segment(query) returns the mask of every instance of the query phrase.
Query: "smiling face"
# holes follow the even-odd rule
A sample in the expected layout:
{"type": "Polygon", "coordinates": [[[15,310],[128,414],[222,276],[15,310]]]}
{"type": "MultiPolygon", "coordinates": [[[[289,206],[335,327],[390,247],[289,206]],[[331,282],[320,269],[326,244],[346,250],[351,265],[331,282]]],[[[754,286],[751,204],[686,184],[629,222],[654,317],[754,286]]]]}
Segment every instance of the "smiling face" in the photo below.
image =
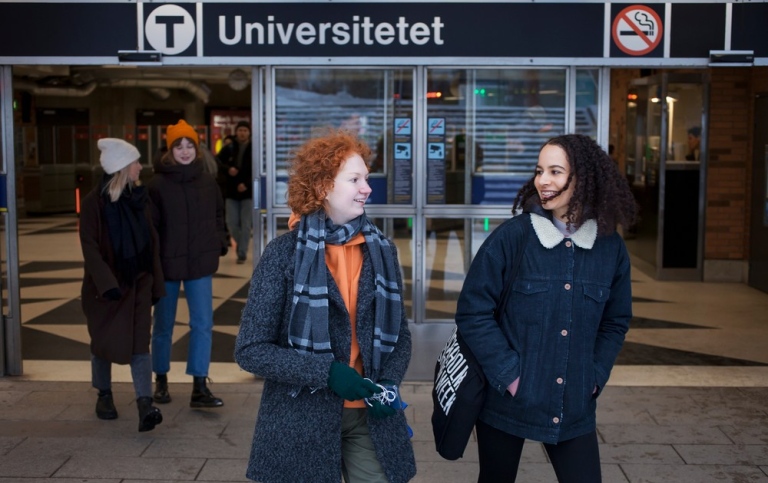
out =
{"type": "Polygon", "coordinates": [[[368,169],[360,154],[355,153],[348,156],[341,165],[333,183],[332,189],[327,192],[323,204],[327,216],[337,225],[344,224],[363,214],[365,203],[372,191],[367,181],[368,177],[368,169]]]}
{"type": "Polygon", "coordinates": [[[178,164],[187,165],[193,162],[197,158],[196,145],[187,138],[182,138],[178,144],[176,142],[172,147],[172,152],[173,158],[178,164]]]}
{"type": "Polygon", "coordinates": [[[534,182],[543,207],[547,210],[551,210],[558,219],[563,219],[574,191],[576,181],[575,177],[568,186],[568,178],[571,171],[571,167],[564,150],[557,145],[546,145],[540,152],[534,182]]]}

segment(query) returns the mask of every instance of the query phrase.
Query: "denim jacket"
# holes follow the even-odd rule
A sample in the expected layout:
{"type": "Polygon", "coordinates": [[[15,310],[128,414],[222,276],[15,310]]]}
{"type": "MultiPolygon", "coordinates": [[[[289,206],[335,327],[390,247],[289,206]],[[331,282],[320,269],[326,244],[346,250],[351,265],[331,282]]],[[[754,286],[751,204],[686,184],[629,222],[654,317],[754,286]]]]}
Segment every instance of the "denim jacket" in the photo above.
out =
{"type": "Polygon", "coordinates": [[[540,214],[522,214],[504,222],[483,243],[472,263],[458,301],[456,321],[459,330],[478,360],[488,380],[487,396],[480,420],[510,434],[547,443],[555,443],[577,437],[595,430],[596,400],[607,381],[616,358],[622,346],[632,316],[631,299],[630,261],[622,238],[616,233],[598,237],[596,221],[588,220],[568,239],[552,223],[550,213],[539,209],[540,214]],[[493,316],[516,254],[519,249],[525,249],[513,284],[509,301],[498,324],[493,316]],[[521,380],[514,398],[506,389],[519,376],[521,380]]]}

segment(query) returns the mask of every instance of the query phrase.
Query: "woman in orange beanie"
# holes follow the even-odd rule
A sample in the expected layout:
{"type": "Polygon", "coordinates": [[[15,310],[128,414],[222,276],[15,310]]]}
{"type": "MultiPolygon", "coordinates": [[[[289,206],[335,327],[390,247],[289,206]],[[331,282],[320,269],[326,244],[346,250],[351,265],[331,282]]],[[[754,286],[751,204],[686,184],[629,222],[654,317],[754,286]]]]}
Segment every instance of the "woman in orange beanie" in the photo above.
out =
{"type": "Polygon", "coordinates": [[[190,316],[190,336],[186,373],[194,377],[190,407],[219,407],[223,405],[222,400],[213,396],[206,384],[210,362],[213,320],[212,295],[212,275],[218,270],[219,256],[226,255],[227,249],[224,227],[223,200],[215,179],[203,169],[197,132],[183,119],[176,124],[168,126],[166,136],[168,151],[154,166],[155,174],[148,184],[150,196],[153,202],[153,219],[160,237],[161,261],[165,278],[166,295],[155,306],[152,339],[152,363],[156,378],[154,400],[159,403],[171,402],[167,381],[170,364],[172,337],[180,288],[183,283],[190,316]]]}

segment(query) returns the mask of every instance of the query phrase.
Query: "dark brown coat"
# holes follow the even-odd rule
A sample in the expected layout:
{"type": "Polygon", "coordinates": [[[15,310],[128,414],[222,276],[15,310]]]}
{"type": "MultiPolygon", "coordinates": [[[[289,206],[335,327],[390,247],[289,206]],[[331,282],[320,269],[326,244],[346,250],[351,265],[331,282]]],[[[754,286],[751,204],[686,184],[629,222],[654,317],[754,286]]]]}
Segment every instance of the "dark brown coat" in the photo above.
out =
{"type": "Polygon", "coordinates": [[[153,252],[153,273],[141,273],[131,287],[120,287],[114,269],[114,254],[104,213],[104,200],[96,187],[82,201],[79,232],[84,260],[84,276],[81,293],[82,308],[87,320],[89,334],[91,338],[91,353],[103,359],[120,364],[128,364],[133,354],[149,353],[152,300],[165,296],[164,283],[159,256],[159,244],[157,234],[152,226],[150,202],[148,201],[145,211],[151,233],[153,252]],[[105,292],[118,286],[123,294],[119,301],[110,301],[102,296],[105,292]]]}

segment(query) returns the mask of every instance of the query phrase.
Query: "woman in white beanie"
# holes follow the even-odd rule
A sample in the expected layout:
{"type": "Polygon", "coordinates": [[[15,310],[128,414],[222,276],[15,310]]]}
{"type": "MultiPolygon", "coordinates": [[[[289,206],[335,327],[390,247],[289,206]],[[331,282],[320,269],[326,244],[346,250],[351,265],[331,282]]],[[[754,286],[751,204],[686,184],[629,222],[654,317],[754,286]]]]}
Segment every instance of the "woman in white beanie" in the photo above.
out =
{"type": "Polygon", "coordinates": [[[92,385],[99,391],[96,407],[97,418],[114,419],[118,417],[111,389],[111,363],[130,364],[139,415],[139,432],[149,431],[162,422],[161,411],[152,405],[151,359],[149,353],[152,304],[164,294],[164,282],[161,269],[157,234],[152,225],[150,205],[146,190],[138,181],[141,170],[140,154],[134,146],[121,139],[104,138],[97,141],[101,154],[100,161],[105,173],[99,185],[83,199],[79,231],[84,260],[84,277],[82,287],[82,308],[87,320],[91,344],[92,385]]]}

